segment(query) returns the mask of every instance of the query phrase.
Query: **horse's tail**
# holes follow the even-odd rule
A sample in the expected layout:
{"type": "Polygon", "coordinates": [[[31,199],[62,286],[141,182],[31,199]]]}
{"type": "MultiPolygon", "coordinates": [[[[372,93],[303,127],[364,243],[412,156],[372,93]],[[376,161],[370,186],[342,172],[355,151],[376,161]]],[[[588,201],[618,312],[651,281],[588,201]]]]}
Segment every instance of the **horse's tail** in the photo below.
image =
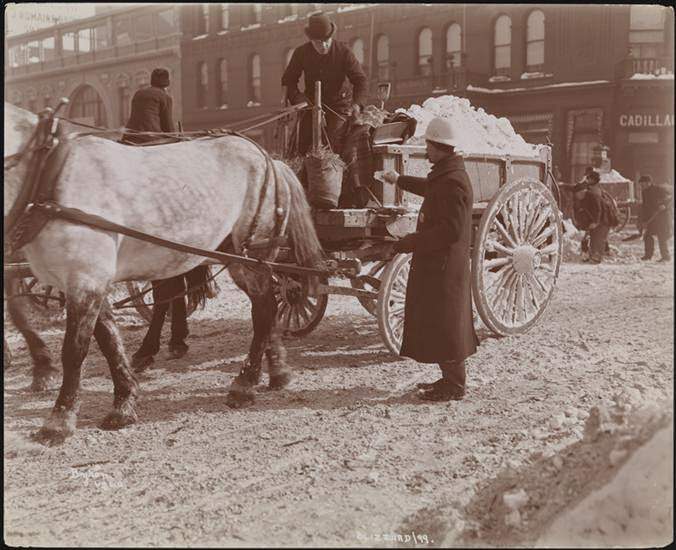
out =
{"type": "Polygon", "coordinates": [[[304,190],[299,180],[293,171],[285,163],[280,163],[283,174],[288,184],[290,192],[290,209],[288,223],[289,236],[296,260],[299,265],[313,267],[317,267],[324,258],[324,254],[315,229],[311,214],[311,209],[306,199],[304,190]]]}
{"type": "Polygon", "coordinates": [[[214,280],[211,277],[211,268],[207,265],[199,265],[184,275],[188,291],[188,298],[189,304],[199,308],[204,308],[207,299],[215,297],[220,289],[214,280]]]}

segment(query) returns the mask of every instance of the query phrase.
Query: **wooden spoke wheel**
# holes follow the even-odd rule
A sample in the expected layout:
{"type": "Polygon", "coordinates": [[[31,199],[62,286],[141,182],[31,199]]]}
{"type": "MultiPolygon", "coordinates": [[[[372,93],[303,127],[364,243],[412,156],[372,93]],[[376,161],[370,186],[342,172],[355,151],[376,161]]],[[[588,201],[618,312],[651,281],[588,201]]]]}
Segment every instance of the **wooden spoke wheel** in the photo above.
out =
{"type": "MultiPolygon", "coordinates": [[[[150,324],[152,317],[153,300],[152,285],[151,281],[126,281],[125,286],[129,296],[136,296],[129,305],[133,305],[138,314],[150,324]]],[[[110,298],[111,303],[124,298],[121,294],[120,290],[112,290],[110,298]]],[[[196,306],[191,304],[185,295],[186,305],[186,310],[188,318],[194,313],[196,306]]],[[[171,307],[167,313],[167,318],[171,319],[171,307]]]]}
{"type": "MultiPolygon", "coordinates": [[[[388,261],[376,261],[368,271],[366,276],[359,276],[350,280],[352,287],[357,289],[378,292],[381,285],[380,277],[388,264],[388,261]]],[[[377,316],[377,300],[363,297],[357,297],[361,305],[373,316],[377,316]]]]}
{"type": "Polygon", "coordinates": [[[407,283],[410,269],[412,254],[396,254],[388,264],[384,271],[381,281],[377,304],[377,315],[380,333],[383,341],[391,352],[398,355],[402,344],[404,321],[404,313],[407,283]]]}
{"type": "Polygon", "coordinates": [[[31,275],[21,279],[19,286],[19,294],[27,294],[33,304],[46,311],[55,312],[65,307],[66,300],[64,294],[51,286],[40,283],[38,279],[31,275]]]}
{"type": "MultiPolygon", "coordinates": [[[[308,278],[300,275],[289,275],[276,273],[273,278],[274,290],[278,308],[277,315],[277,324],[283,331],[284,336],[302,337],[313,331],[317,326],[323,317],[328,303],[328,294],[313,296],[308,294],[308,278]]],[[[320,282],[325,284],[329,281],[325,278],[321,278],[320,282]]]]}
{"type": "Polygon", "coordinates": [[[472,259],[472,288],[474,301],[481,318],[488,328],[499,335],[520,334],[530,329],[542,316],[553,294],[562,256],[562,235],[560,214],[552,193],[539,181],[521,179],[504,186],[491,200],[483,214],[475,238],[472,259]]]}
{"type": "Polygon", "coordinates": [[[618,218],[618,225],[611,230],[615,232],[619,232],[624,229],[631,218],[631,206],[617,206],[618,218]]]}

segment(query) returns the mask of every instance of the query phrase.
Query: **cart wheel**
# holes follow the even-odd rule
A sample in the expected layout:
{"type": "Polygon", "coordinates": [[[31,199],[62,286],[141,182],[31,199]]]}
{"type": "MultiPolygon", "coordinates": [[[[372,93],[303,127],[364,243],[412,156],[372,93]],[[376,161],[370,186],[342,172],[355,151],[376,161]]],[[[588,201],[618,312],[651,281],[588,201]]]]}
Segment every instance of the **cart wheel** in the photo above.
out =
{"type": "MultiPolygon", "coordinates": [[[[302,337],[313,331],[317,326],[323,317],[328,303],[328,295],[322,294],[315,296],[308,295],[308,278],[297,275],[287,275],[276,273],[273,278],[274,290],[278,308],[277,317],[277,325],[282,328],[284,336],[302,337]]],[[[327,284],[328,280],[324,278],[320,278],[321,283],[327,284]]]]}
{"type": "Polygon", "coordinates": [[[56,312],[65,307],[65,295],[51,286],[41,284],[38,279],[31,275],[22,279],[19,286],[19,294],[28,294],[32,303],[41,309],[50,312],[56,312]]]}
{"type": "Polygon", "coordinates": [[[559,270],[562,253],[562,235],[559,209],[550,191],[540,181],[521,179],[504,186],[491,200],[483,214],[476,234],[472,260],[472,288],[474,301],[481,318],[489,329],[500,335],[521,334],[532,328],[543,314],[552,296],[559,270]]]}
{"type": "Polygon", "coordinates": [[[400,351],[403,337],[404,317],[406,290],[412,254],[397,254],[388,264],[383,274],[377,302],[377,318],[382,339],[391,352],[398,355],[400,351]]]}
{"type": "MultiPolygon", "coordinates": [[[[388,261],[379,261],[374,263],[374,264],[368,272],[366,277],[360,276],[350,280],[352,287],[357,289],[378,292],[381,285],[380,277],[388,264],[388,261]]],[[[361,305],[373,316],[377,316],[377,300],[361,297],[357,297],[361,305]]]]}
{"type": "MultiPolygon", "coordinates": [[[[153,297],[151,289],[153,284],[149,281],[127,281],[125,284],[129,296],[139,295],[145,292],[145,294],[134,299],[131,303],[139,315],[150,324],[152,317],[153,297]]],[[[190,306],[185,296],[187,317],[190,317],[194,312],[197,306],[190,306]]],[[[169,308],[167,315],[167,319],[171,319],[171,308],[169,308]]]]}
{"type": "Polygon", "coordinates": [[[625,228],[631,217],[631,210],[630,206],[625,206],[621,207],[618,207],[618,225],[612,229],[615,232],[620,232],[625,228]]]}

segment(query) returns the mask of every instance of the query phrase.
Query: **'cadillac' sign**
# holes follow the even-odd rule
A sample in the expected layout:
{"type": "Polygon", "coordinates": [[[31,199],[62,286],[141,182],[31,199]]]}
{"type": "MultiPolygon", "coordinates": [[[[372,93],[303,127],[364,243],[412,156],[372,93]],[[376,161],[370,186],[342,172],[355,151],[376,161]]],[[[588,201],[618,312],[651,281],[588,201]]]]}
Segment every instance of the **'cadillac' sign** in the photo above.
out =
{"type": "Polygon", "coordinates": [[[620,127],[637,128],[644,128],[648,127],[652,128],[665,127],[672,127],[674,122],[674,114],[623,114],[619,116],[620,127]]]}

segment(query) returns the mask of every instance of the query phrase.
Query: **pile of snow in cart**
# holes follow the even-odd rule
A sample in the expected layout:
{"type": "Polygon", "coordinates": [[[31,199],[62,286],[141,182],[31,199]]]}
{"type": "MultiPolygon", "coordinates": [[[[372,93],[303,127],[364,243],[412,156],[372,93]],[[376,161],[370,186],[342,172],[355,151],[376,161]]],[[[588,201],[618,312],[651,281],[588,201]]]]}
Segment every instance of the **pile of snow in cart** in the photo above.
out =
{"type": "Polygon", "coordinates": [[[424,144],[424,133],[430,121],[438,116],[450,119],[455,123],[459,131],[459,137],[460,142],[456,148],[463,153],[473,155],[481,154],[538,157],[541,146],[528,144],[522,137],[515,132],[508,118],[498,118],[485,112],[482,108],[476,109],[471,105],[468,99],[449,95],[429,98],[420,106],[415,104],[407,109],[397,109],[415,118],[418,122],[415,134],[406,144],[419,145],[424,144]]]}

